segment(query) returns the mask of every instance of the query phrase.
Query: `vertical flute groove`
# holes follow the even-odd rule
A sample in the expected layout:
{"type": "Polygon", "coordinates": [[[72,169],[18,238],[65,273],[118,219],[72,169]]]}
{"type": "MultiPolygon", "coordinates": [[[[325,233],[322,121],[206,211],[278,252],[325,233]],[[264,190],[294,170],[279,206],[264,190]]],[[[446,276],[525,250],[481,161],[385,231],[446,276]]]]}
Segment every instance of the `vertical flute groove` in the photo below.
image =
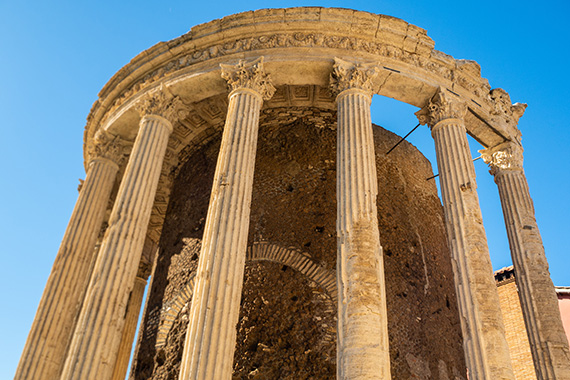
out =
{"type": "Polygon", "coordinates": [[[512,168],[502,168],[498,165],[491,163],[492,168],[498,188],[514,266],[517,286],[537,378],[541,380],[546,379],[566,380],[570,379],[570,356],[568,344],[561,320],[556,293],[549,274],[548,266],[539,230],[535,220],[534,209],[527,182],[522,167],[522,154],[519,162],[512,168]]]}
{"type": "Polygon", "coordinates": [[[112,380],[124,380],[127,373],[131,350],[136,331],[137,324],[145,288],[147,283],[146,280],[137,276],[135,280],[134,286],[130,296],[123,330],[117,358],[113,372],[112,380]]]}
{"type": "Polygon", "coordinates": [[[48,378],[57,378],[62,370],[68,346],[71,339],[79,311],[87,286],[95,254],[95,244],[104,218],[110,195],[118,169],[117,165],[107,159],[96,159],[91,162],[77,202],[73,212],[44,291],[15,376],[15,380],[38,380],[48,378]]]}
{"type": "Polygon", "coordinates": [[[235,328],[239,314],[239,303],[241,295],[246,249],[254,165],[257,141],[258,117],[262,99],[249,91],[238,91],[231,94],[216,170],[196,279],[196,289],[192,303],[180,374],[180,379],[202,380],[231,378],[233,357],[235,346],[235,328]]]}
{"type": "Polygon", "coordinates": [[[370,116],[369,95],[364,91],[351,89],[337,96],[338,116],[337,167],[337,221],[338,243],[337,274],[339,309],[337,355],[337,373],[339,379],[383,379],[390,378],[390,363],[388,343],[385,290],[382,252],[379,237],[376,204],[376,193],[377,185],[375,157],[370,116]]]}
{"type": "Polygon", "coordinates": [[[167,121],[158,117],[143,117],[139,131],[109,221],[109,226],[100,251],[79,320],[62,374],[62,380],[78,380],[111,379],[113,372],[125,321],[124,317],[128,298],[133,286],[138,267],[163,160],[171,128],[167,121]]]}
{"type": "Polygon", "coordinates": [[[477,196],[473,165],[471,161],[464,126],[458,119],[442,120],[433,127],[432,132],[435,142],[437,159],[440,170],[440,177],[444,210],[452,254],[456,287],[467,361],[470,379],[513,379],[512,370],[499,307],[498,296],[492,274],[492,270],[477,196]]]}

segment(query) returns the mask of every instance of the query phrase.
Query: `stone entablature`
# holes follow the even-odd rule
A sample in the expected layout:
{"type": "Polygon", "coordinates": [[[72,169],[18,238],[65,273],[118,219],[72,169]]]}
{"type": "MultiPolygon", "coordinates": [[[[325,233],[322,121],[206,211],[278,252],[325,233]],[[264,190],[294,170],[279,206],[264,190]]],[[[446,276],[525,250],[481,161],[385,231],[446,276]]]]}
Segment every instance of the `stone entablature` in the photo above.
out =
{"type": "Polygon", "coordinates": [[[98,126],[102,125],[104,129],[118,128],[133,116],[129,112],[133,99],[163,83],[176,92],[183,82],[207,83],[209,86],[196,86],[197,91],[177,94],[189,104],[225,92],[225,84],[219,75],[219,63],[235,61],[244,56],[266,56],[266,71],[274,74],[274,83],[276,87],[286,84],[309,84],[326,86],[328,78],[323,72],[329,72],[335,54],[354,61],[375,61],[382,72],[374,89],[376,93],[392,97],[420,107],[424,105],[438,86],[445,86],[467,100],[473,119],[469,131],[487,146],[493,146],[516,135],[516,116],[500,105],[505,97],[494,96],[486,79],[480,77],[480,66],[473,61],[455,59],[434,49],[434,42],[427,36],[426,31],[394,17],[344,9],[316,8],[267,9],[237,14],[194,27],[189,33],[166,43],[162,42],[140,54],[118,72],[100,92],[100,98],[94,103],[86,128],[86,142],[90,140],[98,126]],[[306,70],[308,62],[312,68],[306,70]],[[299,63],[304,67],[299,71],[299,63]]]}
{"type": "MultiPolygon", "coordinates": [[[[502,89],[492,90],[486,79],[481,78],[479,65],[473,61],[455,59],[434,49],[434,43],[424,30],[393,17],[337,8],[304,7],[285,9],[267,9],[237,14],[194,27],[187,34],[168,42],[162,42],[140,54],[118,72],[101,91],[89,114],[84,137],[85,147],[91,146],[93,137],[97,130],[105,130],[127,142],[134,141],[140,116],[136,109],[150,93],[166,91],[169,96],[175,96],[188,112],[175,123],[161,176],[151,220],[150,237],[157,242],[161,228],[173,174],[189,155],[191,150],[208,140],[222,128],[227,107],[227,82],[222,78],[220,64],[234,64],[242,58],[254,59],[263,55],[265,71],[271,75],[276,91],[274,99],[264,103],[264,109],[283,105],[283,96],[328,109],[336,107],[329,85],[334,58],[339,57],[349,62],[372,63],[378,75],[367,85],[372,93],[391,97],[422,108],[440,86],[462,100],[468,109],[465,118],[467,131],[487,148],[521,137],[516,125],[524,106],[511,106],[508,94],[502,89]]],[[[85,163],[91,159],[91,150],[85,149],[85,163]]],[[[122,176],[125,167],[120,167],[118,178],[122,176]]]]}

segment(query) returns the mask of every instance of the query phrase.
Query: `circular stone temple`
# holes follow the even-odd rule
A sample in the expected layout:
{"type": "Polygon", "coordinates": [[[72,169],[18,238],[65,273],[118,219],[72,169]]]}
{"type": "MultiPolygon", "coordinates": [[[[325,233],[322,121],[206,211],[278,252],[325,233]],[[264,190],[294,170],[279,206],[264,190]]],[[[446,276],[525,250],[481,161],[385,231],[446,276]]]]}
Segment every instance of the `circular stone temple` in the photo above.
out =
{"type": "Polygon", "coordinates": [[[142,52],[116,74],[101,91],[87,119],[84,144],[86,177],[42,298],[15,379],[124,380],[147,281],[151,277],[135,350],[130,379],[441,379],[514,379],[480,208],[467,134],[477,140],[498,186],[538,379],[570,379],[568,350],[524,172],[518,121],[527,105],[511,102],[507,91],[491,88],[475,61],[457,60],[437,50],[425,30],[396,18],[345,9],[308,7],[245,12],[197,26],[185,35],[142,52]],[[370,122],[372,94],[390,97],[420,108],[416,117],[430,128],[435,144],[442,198],[438,198],[430,162],[408,142],[386,154],[401,138],[370,122]]]}

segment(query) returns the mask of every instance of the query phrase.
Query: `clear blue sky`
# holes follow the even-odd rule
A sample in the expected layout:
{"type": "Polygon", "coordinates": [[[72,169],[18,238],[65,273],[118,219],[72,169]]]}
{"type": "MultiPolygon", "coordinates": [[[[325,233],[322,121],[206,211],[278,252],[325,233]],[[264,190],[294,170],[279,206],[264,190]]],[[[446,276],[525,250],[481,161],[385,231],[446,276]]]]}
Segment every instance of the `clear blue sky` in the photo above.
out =
{"type": "MultiPolygon", "coordinates": [[[[212,2],[176,1],[105,1],[18,1],[0,0],[0,71],[3,75],[0,87],[0,200],[0,226],[2,270],[0,283],[0,379],[12,378],[45,283],[77,196],[78,178],[84,178],[82,143],[85,119],[99,91],[112,75],[137,54],[160,41],[166,41],[185,33],[194,25],[242,11],[262,8],[310,5],[343,7],[391,15],[426,29],[438,49],[455,57],[476,60],[492,87],[506,88],[513,100],[530,104],[520,122],[525,150],[525,167],[555,285],[569,285],[567,241],[570,209],[567,194],[570,187],[568,147],[570,140],[569,116],[570,81],[568,71],[570,33],[566,23],[570,8],[569,0],[552,0],[548,2],[480,0],[476,2],[391,0],[307,2],[293,1],[220,1],[212,2]]],[[[508,245],[496,188],[482,161],[476,161],[479,191],[494,269],[511,264],[508,245]]],[[[417,108],[375,96],[373,107],[373,121],[402,136],[417,123],[413,113],[417,108]]],[[[435,165],[432,139],[424,126],[409,138],[435,165]]],[[[471,151],[476,158],[478,147],[474,144],[471,151]]]]}

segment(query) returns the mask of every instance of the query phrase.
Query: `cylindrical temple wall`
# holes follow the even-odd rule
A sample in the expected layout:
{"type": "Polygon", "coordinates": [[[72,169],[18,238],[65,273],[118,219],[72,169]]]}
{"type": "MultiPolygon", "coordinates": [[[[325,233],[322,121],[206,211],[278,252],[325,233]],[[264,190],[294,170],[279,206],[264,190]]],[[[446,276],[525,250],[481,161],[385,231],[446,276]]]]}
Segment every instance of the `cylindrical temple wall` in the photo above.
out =
{"type": "Polygon", "coordinates": [[[370,109],[371,93],[370,87],[377,70],[372,65],[356,65],[336,59],[332,81],[333,91],[338,93],[336,100],[338,109],[337,158],[337,236],[338,242],[337,265],[338,311],[337,378],[342,379],[390,379],[390,360],[383,258],[379,235],[376,199],[378,191],[370,109]]]}
{"type": "Polygon", "coordinates": [[[222,75],[233,89],[229,97],[229,104],[214,179],[196,278],[195,289],[191,306],[188,329],[179,378],[185,380],[231,379],[233,359],[245,261],[254,168],[259,122],[259,114],[262,102],[273,94],[274,88],[267,81],[267,76],[263,71],[263,62],[261,58],[252,62],[241,61],[235,66],[222,65],[222,75]]]}
{"type": "Polygon", "coordinates": [[[515,272],[517,287],[534,362],[537,379],[570,379],[570,357],[568,343],[562,322],[556,293],[549,272],[544,249],[534,213],[534,209],[523,167],[522,146],[514,142],[510,142],[482,151],[484,160],[489,164],[499,191],[515,272]]]}
{"type": "Polygon", "coordinates": [[[514,378],[509,351],[505,336],[498,295],[494,279],[476,188],[475,174],[463,119],[467,109],[466,105],[453,95],[440,88],[426,107],[417,113],[421,123],[427,123],[431,128],[435,144],[444,212],[455,277],[466,359],[470,379],[497,379],[506,380],[514,378]]]}
{"type": "Polygon", "coordinates": [[[97,145],[93,147],[94,158],[89,165],[86,177],[80,190],[79,196],[50,274],[16,372],[15,379],[26,380],[55,379],[61,374],[67,351],[88,284],[96,252],[95,245],[101,229],[117,173],[122,150],[118,140],[110,138],[108,134],[101,132],[96,137],[97,145]]]}
{"type": "Polygon", "coordinates": [[[166,100],[161,92],[162,98],[147,99],[141,106],[142,117],[139,130],[110,218],[108,226],[93,273],[62,374],[62,379],[75,380],[111,380],[122,335],[128,299],[134,285],[149,220],[169,137],[172,131],[172,124],[160,114],[170,114],[179,104],[177,98],[166,100]]]}

